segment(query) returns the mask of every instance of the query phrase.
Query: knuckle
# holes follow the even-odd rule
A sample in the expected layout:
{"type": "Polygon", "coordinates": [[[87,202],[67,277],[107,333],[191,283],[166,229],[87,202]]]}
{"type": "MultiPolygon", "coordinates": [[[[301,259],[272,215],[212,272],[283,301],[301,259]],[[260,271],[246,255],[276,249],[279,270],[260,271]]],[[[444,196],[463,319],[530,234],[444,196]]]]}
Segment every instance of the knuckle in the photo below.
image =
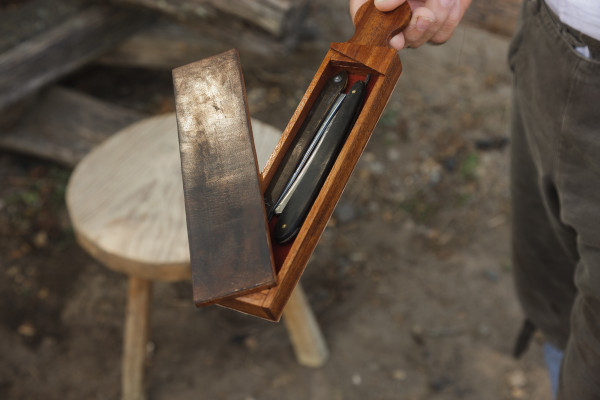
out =
{"type": "Polygon", "coordinates": [[[453,30],[459,25],[461,19],[459,15],[454,15],[454,13],[450,14],[445,22],[444,26],[448,27],[448,29],[453,30]]]}
{"type": "Polygon", "coordinates": [[[441,45],[447,42],[449,38],[447,39],[442,39],[435,37],[431,39],[429,43],[430,43],[434,45],[441,45]]]}
{"type": "Polygon", "coordinates": [[[413,48],[417,48],[421,46],[427,42],[427,39],[425,38],[419,38],[419,39],[411,41],[407,41],[406,47],[413,48]]]}
{"type": "Polygon", "coordinates": [[[431,37],[430,41],[431,43],[438,44],[442,44],[446,42],[450,39],[452,35],[452,31],[440,31],[431,37]]]}
{"type": "Polygon", "coordinates": [[[448,19],[432,36],[430,42],[434,43],[439,44],[443,43],[449,40],[453,34],[455,29],[457,25],[457,21],[456,24],[453,18],[453,20],[448,19]]]}

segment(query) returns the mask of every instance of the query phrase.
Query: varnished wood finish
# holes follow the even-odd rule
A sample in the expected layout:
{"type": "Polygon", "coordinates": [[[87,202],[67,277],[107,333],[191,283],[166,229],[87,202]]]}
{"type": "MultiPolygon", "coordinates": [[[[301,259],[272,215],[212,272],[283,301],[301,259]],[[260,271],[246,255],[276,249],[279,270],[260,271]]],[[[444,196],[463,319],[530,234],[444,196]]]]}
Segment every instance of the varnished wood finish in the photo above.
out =
{"type": "Polygon", "coordinates": [[[288,147],[326,81],[341,69],[345,69],[354,74],[362,75],[371,74],[370,92],[366,100],[361,113],[347,139],[331,171],[278,272],[278,285],[268,290],[220,302],[221,305],[271,320],[279,320],[285,305],[305,268],[354,168],[368,141],[377,122],[383,111],[401,73],[401,63],[396,51],[386,46],[376,46],[387,42],[387,38],[393,33],[403,28],[410,19],[410,9],[406,6],[396,13],[384,14],[374,9],[373,1],[363,6],[369,8],[359,11],[356,21],[356,33],[351,41],[343,43],[333,43],[295,112],[261,175],[263,191],[271,180],[288,147]],[[373,35],[361,30],[370,25],[361,16],[375,19],[382,28],[377,28],[377,34],[373,35]]]}
{"type": "Polygon", "coordinates": [[[406,2],[392,11],[386,12],[381,12],[375,8],[371,1],[362,6],[356,13],[354,19],[354,23],[356,28],[353,36],[348,42],[367,46],[380,47],[388,47],[388,43],[392,36],[400,32],[407,26],[410,21],[411,13],[409,4],[406,2]]]}
{"type": "Polygon", "coordinates": [[[173,70],[186,215],[190,252],[194,299],[196,305],[210,304],[220,299],[275,285],[275,279],[265,212],[259,185],[258,168],[245,96],[245,91],[237,51],[228,52],[173,70]]]}

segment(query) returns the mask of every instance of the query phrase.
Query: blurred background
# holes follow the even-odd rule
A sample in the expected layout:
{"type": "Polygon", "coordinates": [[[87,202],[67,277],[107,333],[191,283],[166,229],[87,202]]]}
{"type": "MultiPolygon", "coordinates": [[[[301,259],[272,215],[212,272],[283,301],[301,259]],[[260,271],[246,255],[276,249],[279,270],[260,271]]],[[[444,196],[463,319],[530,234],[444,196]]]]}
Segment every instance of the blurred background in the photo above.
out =
{"type": "MultiPolygon", "coordinates": [[[[191,283],[157,283],[154,287],[146,384],[148,399],[314,399],[419,399],[547,399],[551,396],[538,340],[519,362],[510,355],[523,318],[513,293],[509,249],[508,130],[511,77],[505,60],[520,1],[475,1],[469,15],[447,44],[399,52],[405,70],[301,281],[332,353],[327,365],[315,370],[297,365],[285,327],[215,306],[196,310],[191,301],[191,283]]],[[[224,2],[204,0],[116,0],[108,3],[83,0],[17,0],[0,2],[0,326],[0,399],[114,399],[120,396],[121,351],[128,279],[100,265],[78,246],[65,208],[65,188],[73,168],[93,147],[130,124],[151,116],[175,111],[170,69],[236,47],[240,52],[251,116],[283,130],[332,41],[346,41],[354,33],[346,0],[255,0],[224,2]]]]}

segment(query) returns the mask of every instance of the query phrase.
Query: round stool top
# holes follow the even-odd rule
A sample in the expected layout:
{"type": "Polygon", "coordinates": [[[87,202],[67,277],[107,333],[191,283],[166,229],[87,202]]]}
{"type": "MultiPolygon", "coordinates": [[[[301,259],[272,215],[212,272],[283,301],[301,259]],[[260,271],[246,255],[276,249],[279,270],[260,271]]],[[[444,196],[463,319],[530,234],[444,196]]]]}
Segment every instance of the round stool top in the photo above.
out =
{"type": "MultiPolygon", "coordinates": [[[[73,172],[67,187],[67,205],[72,224],[78,241],[87,252],[111,269],[147,279],[170,281],[187,279],[190,275],[189,254],[176,120],[175,113],[145,119],[122,130],[96,148],[80,162],[73,172]]],[[[274,128],[253,119],[252,124],[259,165],[264,166],[281,134],[274,128]]]]}

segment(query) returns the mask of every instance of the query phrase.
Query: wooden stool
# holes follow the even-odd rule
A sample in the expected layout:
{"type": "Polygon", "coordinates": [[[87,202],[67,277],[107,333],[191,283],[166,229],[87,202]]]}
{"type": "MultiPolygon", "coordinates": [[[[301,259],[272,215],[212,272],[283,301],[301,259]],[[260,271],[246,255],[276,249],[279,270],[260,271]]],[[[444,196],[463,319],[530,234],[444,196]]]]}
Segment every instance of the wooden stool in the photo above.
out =
{"type": "MultiPolygon", "coordinates": [[[[177,281],[190,279],[189,255],[175,113],[147,119],[130,126],[116,134],[94,150],[81,161],[72,174],[67,189],[67,206],[78,242],[90,254],[108,268],[127,274],[129,278],[128,298],[124,337],[124,349],[122,369],[122,399],[137,400],[145,398],[143,387],[145,357],[148,332],[152,281],[177,281]]],[[[299,364],[316,367],[323,365],[329,355],[326,344],[300,286],[298,286],[292,296],[284,313],[284,318],[299,364]]],[[[264,165],[279,137],[279,133],[272,127],[253,119],[252,124],[259,165],[264,165]]]]}

